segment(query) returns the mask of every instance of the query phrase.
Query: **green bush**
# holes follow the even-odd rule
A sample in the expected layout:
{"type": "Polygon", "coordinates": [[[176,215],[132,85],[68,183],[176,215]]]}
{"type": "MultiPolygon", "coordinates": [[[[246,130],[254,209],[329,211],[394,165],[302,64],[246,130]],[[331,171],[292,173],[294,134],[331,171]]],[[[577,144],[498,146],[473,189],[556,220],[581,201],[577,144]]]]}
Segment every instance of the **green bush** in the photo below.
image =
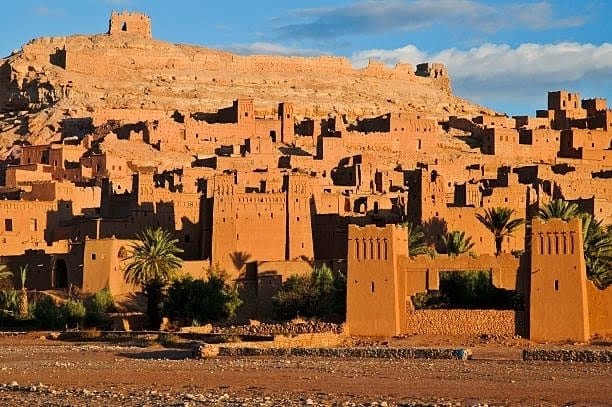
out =
{"type": "Polygon", "coordinates": [[[20,303],[20,295],[21,293],[17,290],[11,289],[6,290],[0,290],[0,309],[6,311],[11,314],[15,315],[19,313],[20,303]]]}
{"type": "Polygon", "coordinates": [[[523,309],[523,301],[519,294],[513,291],[496,288],[492,283],[491,273],[487,271],[472,271],[456,272],[440,272],[440,289],[416,294],[411,298],[415,309],[434,309],[438,308],[455,309],[523,309]]]}
{"type": "Polygon", "coordinates": [[[226,274],[216,266],[208,269],[208,280],[194,279],[189,275],[174,281],[168,289],[164,309],[169,317],[195,320],[199,323],[210,321],[217,321],[233,317],[237,309],[242,303],[235,288],[228,285],[226,274]]]}
{"type": "Polygon", "coordinates": [[[86,316],[86,309],[81,300],[69,300],[58,306],[51,297],[46,296],[36,301],[33,307],[32,313],[37,323],[41,328],[52,329],[61,329],[63,328],[81,326],[86,316]]]}
{"type": "Polygon", "coordinates": [[[290,319],[297,316],[330,318],[344,318],[346,307],[346,279],[342,273],[333,273],[330,267],[324,266],[314,268],[311,274],[307,276],[292,276],[287,279],[280,290],[273,298],[273,306],[276,317],[282,319],[290,319]]]}
{"type": "Polygon", "coordinates": [[[82,326],[86,316],[87,312],[86,308],[81,300],[74,300],[70,299],[61,305],[60,309],[60,313],[65,324],[69,327],[73,327],[82,326]]]}
{"type": "Polygon", "coordinates": [[[108,288],[106,288],[96,293],[87,299],[84,304],[87,311],[85,319],[88,325],[98,325],[103,321],[105,313],[114,311],[114,303],[113,298],[108,288]]]}
{"type": "Polygon", "coordinates": [[[45,296],[36,301],[33,305],[32,309],[32,313],[37,323],[41,328],[52,329],[62,329],[65,325],[65,321],[62,312],[51,297],[45,296]]]}

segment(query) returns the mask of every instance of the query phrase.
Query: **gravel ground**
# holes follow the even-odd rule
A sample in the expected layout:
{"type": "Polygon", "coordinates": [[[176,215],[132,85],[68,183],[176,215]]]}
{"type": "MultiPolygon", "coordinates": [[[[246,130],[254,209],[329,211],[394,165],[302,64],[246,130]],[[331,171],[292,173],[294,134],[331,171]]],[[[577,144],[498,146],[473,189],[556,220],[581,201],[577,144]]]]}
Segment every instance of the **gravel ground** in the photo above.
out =
{"type": "Polygon", "coordinates": [[[564,405],[611,405],[612,365],[592,363],[526,362],[514,359],[454,360],[414,360],[294,357],[223,357],[200,360],[188,359],[191,349],[144,348],[106,344],[80,344],[5,338],[0,341],[0,392],[0,405],[16,406],[310,406],[391,406],[564,405]]]}

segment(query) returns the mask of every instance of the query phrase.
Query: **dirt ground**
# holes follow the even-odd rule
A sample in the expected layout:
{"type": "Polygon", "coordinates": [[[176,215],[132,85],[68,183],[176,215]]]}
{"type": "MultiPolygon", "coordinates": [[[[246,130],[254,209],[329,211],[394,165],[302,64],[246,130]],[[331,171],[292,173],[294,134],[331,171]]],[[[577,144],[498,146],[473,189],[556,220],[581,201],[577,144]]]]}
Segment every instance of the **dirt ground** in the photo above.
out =
{"type": "MultiPolygon", "coordinates": [[[[103,343],[72,343],[39,339],[34,333],[24,337],[0,338],[0,405],[93,406],[122,405],[179,406],[213,405],[239,406],[264,405],[407,405],[576,405],[612,405],[612,365],[550,362],[522,362],[519,355],[525,344],[522,340],[496,341],[473,338],[474,359],[465,361],[430,360],[336,359],[292,357],[190,359],[190,350],[159,347],[141,347],[103,343]]],[[[418,345],[424,341],[431,345],[432,338],[405,338],[389,345],[418,345]]],[[[438,339],[441,345],[450,339],[438,339]]]]}

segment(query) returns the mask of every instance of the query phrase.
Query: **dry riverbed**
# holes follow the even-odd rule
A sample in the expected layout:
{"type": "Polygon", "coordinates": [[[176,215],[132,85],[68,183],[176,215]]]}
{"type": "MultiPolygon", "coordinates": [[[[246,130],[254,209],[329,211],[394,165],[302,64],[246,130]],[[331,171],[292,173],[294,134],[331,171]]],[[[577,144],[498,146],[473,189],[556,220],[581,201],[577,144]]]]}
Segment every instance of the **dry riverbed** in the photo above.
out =
{"type": "Polygon", "coordinates": [[[73,343],[38,339],[34,334],[24,337],[0,338],[0,405],[34,406],[252,406],[357,405],[382,406],[411,405],[609,405],[612,401],[612,364],[587,363],[523,362],[516,347],[494,344],[476,348],[474,360],[408,360],[283,357],[246,358],[224,357],[200,360],[189,359],[190,350],[159,347],[141,347],[101,343],[73,343]]]}

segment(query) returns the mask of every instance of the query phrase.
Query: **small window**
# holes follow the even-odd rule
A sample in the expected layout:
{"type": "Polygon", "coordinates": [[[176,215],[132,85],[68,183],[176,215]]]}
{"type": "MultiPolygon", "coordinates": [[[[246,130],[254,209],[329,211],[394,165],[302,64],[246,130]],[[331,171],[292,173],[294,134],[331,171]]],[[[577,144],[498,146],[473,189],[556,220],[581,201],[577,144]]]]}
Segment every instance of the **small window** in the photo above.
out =
{"type": "Polygon", "coordinates": [[[559,280],[554,280],[554,289],[555,291],[559,291],[559,280]]]}
{"type": "Polygon", "coordinates": [[[97,254],[93,253],[91,255],[91,260],[95,261],[96,259],[96,255],[97,254]]]}
{"type": "Polygon", "coordinates": [[[371,282],[371,291],[373,294],[375,290],[375,286],[374,282],[371,282]]]}
{"type": "Polygon", "coordinates": [[[248,112],[245,112],[244,115],[246,117],[248,117],[248,112]]]}
{"type": "Polygon", "coordinates": [[[13,220],[11,219],[5,219],[5,231],[8,232],[12,232],[13,230],[13,220]]]}
{"type": "Polygon", "coordinates": [[[31,218],[30,221],[30,231],[36,232],[38,230],[37,219],[35,218],[31,218]]]}

